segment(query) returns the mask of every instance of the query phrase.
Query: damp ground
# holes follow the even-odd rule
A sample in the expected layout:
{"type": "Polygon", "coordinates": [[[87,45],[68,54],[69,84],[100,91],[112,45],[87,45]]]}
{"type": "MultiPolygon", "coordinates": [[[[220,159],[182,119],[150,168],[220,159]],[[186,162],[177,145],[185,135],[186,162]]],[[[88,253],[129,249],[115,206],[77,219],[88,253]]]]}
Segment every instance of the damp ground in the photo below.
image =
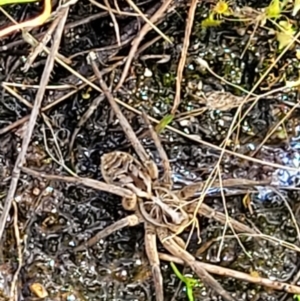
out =
{"type": "MultiPolygon", "coordinates": [[[[298,43],[291,40],[299,29],[299,16],[293,13],[296,4],[289,2],[283,7],[276,2],[236,1],[228,2],[230,11],[210,16],[217,2],[200,0],[196,10],[181,86],[180,103],[173,118],[163,119],[173,110],[178,65],[181,55],[190,1],[171,1],[170,8],[156,25],[173,43],[168,42],[154,30],[149,31],[135,55],[124,83],[115,95],[123,103],[122,110],[146,149],[161,169],[158,153],[151,139],[145,137],[146,129],[142,120],[133,110],[142,110],[160,122],[160,137],[172,166],[174,186],[177,190],[194,182],[208,180],[220,157],[219,147],[226,137],[226,149],[246,156],[240,157],[226,152],[218,165],[223,179],[271,180],[277,191],[260,184],[241,193],[241,187],[224,189],[224,198],[217,187],[208,190],[205,202],[216,210],[223,212],[265,235],[258,238],[248,235],[235,236],[229,226],[224,232],[224,225],[204,217],[199,219],[200,238],[195,231],[191,236],[188,250],[201,261],[286,283],[298,283],[299,249],[300,196],[298,190],[300,160],[298,90],[300,49],[298,43]],[[219,102],[208,105],[204,95],[216,91],[225,91],[235,96],[236,107],[229,101],[222,107],[219,102]],[[264,95],[244,104],[235,121],[240,99],[251,90],[254,95],[264,95]],[[258,19],[263,9],[273,12],[265,21],[258,19]],[[233,121],[238,125],[233,134],[227,137],[233,121]],[[281,164],[282,168],[272,167],[270,163],[281,164]],[[257,162],[248,160],[247,156],[261,160],[257,162]],[[295,167],[294,171],[286,170],[283,166],[295,167]],[[166,119],[170,128],[165,128],[166,119]]],[[[75,247],[107,226],[129,214],[123,210],[120,197],[76,184],[37,178],[21,173],[15,197],[16,206],[11,208],[0,246],[0,299],[9,300],[11,285],[15,281],[18,300],[101,300],[155,300],[151,270],[144,249],[144,230],[142,225],[118,231],[84,251],[74,252],[75,247]],[[15,238],[18,231],[20,239],[15,238]]],[[[105,98],[98,100],[99,93],[56,62],[43,100],[41,113],[36,123],[26,157],[26,166],[45,174],[69,175],[62,163],[80,177],[103,180],[99,166],[102,154],[117,150],[135,153],[105,98]],[[88,119],[81,123],[82,118],[94,103],[95,110],[88,119]]],[[[89,1],[78,1],[70,9],[59,51],[73,70],[98,85],[87,59],[88,52],[92,50],[97,53],[101,70],[106,70],[105,80],[112,85],[118,84],[124,68],[124,61],[144,22],[125,1],[109,1],[118,19],[120,44],[118,44],[115,25],[104,1],[99,1],[100,7],[89,1]]],[[[19,153],[47,57],[45,53],[40,54],[26,73],[23,67],[33,48],[19,34],[15,33],[0,41],[0,79],[2,83],[0,109],[0,208],[2,212],[13,174],[12,171],[19,153]]],[[[256,301],[276,301],[293,300],[294,295],[217,274],[216,279],[239,300],[256,301]]],[[[185,289],[173,272],[168,262],[161,261],[164,283],[165,300],[187,300],[185,289]]],[[[6,8],[17,19],[26,19],[41,12],[42,4],[30,3],[6,8]]],[[[222,300],[211,289],[197,286],[194,290],[194,300],[222,300]]],[[[151,15],[162,5],[158,0],[134,2],[145,14],[151,15]]],[[[51,22],[30,32],[36,37],[43,37],[51,22]]],[[[1,14],[0,21],[1,27],[7,26],[7,19],[1,14]]],[[[188,228],[181,236],[187,240],[190,232],[188,228]]],[[[185,268],[184,273],[194,276],[189,269],[185,268]]],[[[158,251],[165,252],[161,245],[158,251]]]]}

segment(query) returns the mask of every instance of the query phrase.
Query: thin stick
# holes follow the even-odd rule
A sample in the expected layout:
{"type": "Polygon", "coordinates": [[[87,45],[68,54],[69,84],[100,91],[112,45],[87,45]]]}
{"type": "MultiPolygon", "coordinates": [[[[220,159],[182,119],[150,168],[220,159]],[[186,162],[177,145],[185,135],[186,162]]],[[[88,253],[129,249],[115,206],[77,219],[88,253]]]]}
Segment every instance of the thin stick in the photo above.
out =
{"type": "Polygon", "coordinates": [[[99,94],[92,102],[92,103],[84,114],[83,114],[75,128],[70,140],[69,149],[69,154],[71,154],[76,137],[82,126],[90,117],[98,107],[105,97],[104,94],[99,94]]]}
{"type": "Polygon", "coordinates": [[[54,58],[58,50],[68,13],[68,8],[66,8],[56,32],[54,38],[53,46],[49,55],[46,62],[43,74],[41,80],[40,89],[38,90],[34,104],[25,134],[24,138],[22,142],[21,150],[17,158],[12,174],[11,184],[10,185],[5,202],[4,208],[0,220],[0,238],[1,240],[4,230],[5,226],[14,197],[20,175],[21,171],[20,167],[21,168],[25,161],[25,157],[31,138],[34,129],[41,105],[45,91],[45,87],[49,81],[50,75],[54,65],[54,58]]]}
{"type": "MultiPolygon", "coordinates": [[[[42,13],[35,18],[33,18],[29,20],[1,29],[0,30],[0,37],[6,36],[7,35],[17,30],[23,29],[27,27],[35,27],[43,24],[51,14],[52,4],[51,0],[45,0],[44,3],[44,9],[42,13]]],[[[0,7],[3,13],[4,10],[0,7]]]]}
{"type": "Polygon", "coordinates": [[[121,42],[119,26],[115,16],[110,5],[108,0],[104,0],[104,2],[108,10],[108,12],[111,18],[114,25],[115,35],[116,33],[116,38],[118,46],[121,46],[121,42]]]}
{"type": "Polygon", "coordinates": [[[114,98],[109,90],[108,86],[107,86],[102,77],[102,75],[99,70],[93,58],[91,58],[91,61],[92,67],[96,76],[97,76],[99,80],[99,84],[110,104],[114,112],[119,120],[122,127],[127,137],[128,137],[137,153],[141,161],[142,162],[146,162],[150,159],[139,140],[137,138],[134,132],[126,118],[124,116],[114,98]]]}
{"type": "MultiPolygon", "coordinates": [[[[139,15],[139,14],[131,12],[128,12],[116,10],[112,8],[111,9],[111,10],[113,13],[121,15],[126,16],[138,17],[139,15]]],[[[94,0],[89,0],[89,2],[90,2],[94,5],[100,8],[101,9],[108,11],[108,7],[101,4],[94,0]]]]}
{"type": "MultiPolygon", "coordinates": [[[[122,73],[121,77],[117,86],[116,85],[116,90],[118,90],[122,85],[123,84],[128,73],[129,68],[140,43],[143,40],[144,36],[153,28],[147,23],[144,24],[144,25],[138,34],[138,35],[134,40],[132,44],[132,46],[128,55],[127,60],[122,73]]],[[[173,0],[168,0],[164,1],[160,8],[156,11],[150,19],[150,22],[154,24],[162,15],[167,9],[173,0]]]]}
{"type": "Polygon", "coordinates": [[[220,259],[222,249],[225,237],[226,229],[227,231],[227,228],[228,224],[233,234],[236,238],[241,248],[248,257],[251,258],[251,256],[247,251],[241,241],[239,237],[236,233],[234,228],[230,221],[229,213],[228,213],[225,195],[224,194],[224,190],[222,184],[222,179],[220,167],[218,167],[218,171],[220,187],[221,196],[225,213],[226,219],[222,237],[219,249],[217,256],[218,259],[220,259]]]}
{"type": "Polygon", "coordinates": [[[252,153],[252,157],[253,155],[254,157],[261,148],[275,132],[278,128],[281,125],[288,119],[295,110],[295,109],[299,108],[299,103],[295,103],[295,104],[289,111],[279,122],[274,125],[272,130],[268,133],[261,143],[257,146],[256,147],[255,151],[252,153]]]}
{"type": "Polygon", "coordinates": [[[136,6],[134,2],[130,0],[126,0],[131,7],[137,12],[142,19],[152,27],[152,29],[156,31],[161,37],[165,39],[168,43],[173,44],[171,40],[156,26],[150,21],[140,9],[136,6]]]}
{"type": "Polygon", "coordinates": [[[13,300],[17,301],[18,299],[18,294],[16,289],[16,285],[20,271],[22,267],[23,261],[22,256],[22,252],[20,236],[18,225],[18,210],[17,205],[15,201],[13,201],[14,213],[14,222],[13,220],[15,236],[16,241],[16,245],[18,252],[18,267],[15,273],[14,274],[11,286],[10,293],[10,300],[13,301],[13,300]]]}
{"type": "Polygon", "coordinates": [[[181,53],[181,57],[178,65],[176,81],[176,92],[174,100],[174,103],[171,112],[171,114],[175,115],[177,109],[180,103],[181,95],[181,86],[183,74],[183,71],[185,66],[186,58],[190,42],[190,38],[193,25],[194,21],[195,11],[197,7],[198,0],[192,0],[188,14],[186,22],[185,35],[181,53]]]}
{"type": "Polygon", "coordinates": [[[29,108],[32,109],[33,105],[29,102],[24,98],[18,94],[15,90],[10,87],[5,85],[6,84],[2,84],[3,89],[4,89],[16,98],[23,104],[29,108]]]}
{"type": "Polygon", "coordinates": [[[23,72],[28,72],[28,71],[32,65],[38,55],[42,52],[44,46],[45,48],[47,44],[50,40],[52,36],[52,35],[56,28],[59,21],[59,18],[56,18],[49,27],[44,36],[40,42],[29,55],[26,60],[26,62],[23,68],[23,72]]]}
{"type": "MultiPolygon", "coordinates": [[[[223,213],[215,210],[207,205],[203,203],[201,203],[199,210],[198,208],[198,213],[208,218],[212,218],[217,221],[223,224],[227,223],[226,222],[226,215],[223,213]]],[[[239,232],[249,233],[255,235],[259,235],[259,233],[248,226],[244,224],[229,217],[228,220],[234,229],[239,232]]],[[[197,203],[194,203],[187,208],[187,212],[190,213],[194,213],[195,209],[198,205],[197,203]]]]}
{"type": "MultiPolygon", "coordinates": [[[[195,265],[200,266],[206,270],[210,273],[223,276],[230,277],[244,281],[260,285],[276,290],[284,291],[289,293],[296,294],[300,294],[300,287],[286,283],[275,281],[257,276],[252,276],[248,274],[219,266],[201,262],[196,260],[195,265]]],[[[171,255],[159,253],[159,258],[166,261],[184,265],[184,261],[177,257],[171,255]]]]}
{"type": "MultiPolygon", "coordinates": [[[[41,112],[45,112],[57,105],[74,94],[86,87],[89,83],[90,82],[86,82],[78,86],[66,85],[61,85],[57,86],[49,85],[46,86],[46,89],[56,89],[56,90],[60,89],[73,88],[73,90],[47,105],[41,109],[41,112]]],[[[16,121],[1,129],[0,130],[0,135],[2,135],[21,125],[30,119],[30,114],[28,114],[28,115],[16,121]]],[[[37,89],[39,88],[39,85],[27,85],[12,83],[3,82],[2,85],[5,89],[6,88],[10,86],[23,87],[27,87],[37,89]]],[[[102,70],[103,75],[108,73],[122,63],[123,62],[119,62],[109,67],[102,70]]],[[[12,89],[8,91],[21,101],[25,100],[18,94],[14,94],[12,89]]],[[[92,81],[96,79],[95,75],[93,75],[87,80],[92,81]]],[[[29,107],[32,107],[32,104],[28,104],[29,107]]],[[[99,87],[98,90],[100,90],[99,87]]],[[[92,111],[91,114],[93,113],[92,111]]]]}
{"type": "Polygon", "coordinates": [[[103,191],[124,197],[132,198],[133,192],[127,189],[113,185],[87,178],[75,177],[62,176],[45,174],[45,173],[33,170],[29,168],[25,167],[21,167],[22,172],[23,172],[35,177],[40,177],[43,179],[58,181],[66,182],[70,183],[74,183],[78,185],[82,185],[98,190],[103,191]]]}
{"type": "Polygon", "coordinates": [[[145,122],[149,129],[151,136],[158,151],[163,164],[164,169],[163,182],[166,184],[172,185],[172,171],[170,163],[167,155],[165,150],[162,145],[158,135],[154,129],[153,128],[146,113],[142,111],[142,116],[145,122]]]}
{"type": "Polygon", "coordinates": [[[266,188],[269,188],[274,192],[282,199],[290,214],[293,222],[294,223],[298,238],[298,242],[300,242],[300,230],[295,216],[292,209],[289,204],[288,202],[282,193],[277,189],[273,187],[270,186],[266,188]]]}
{"type": "MultiPolygon", "coordinates": [[[[277,246],[279,245],[284,247],[290,250],[300,253],[300,248],[296,245],[291,243],[277,238],[272,236],[261,233],[260,234],[244,233],[238,233],[240,234],[235,234],[241,237],[245,237],[248,238],[252,237],[266,240],[272,243],[277,246]]],[[[233,235],[226,235],[225,237],[230,239],[236,237],[233,235]]],[[[219,239],[218,237],[217,239],[219,239]]]]}
{"type": "Polygon", "coordinates": [[[17,127],[18,127],[29,120],[30,116],[31,115],[28,115],[12,123],[1,129],[0,130],[0,135],[2,135],[12,130],[17,127]]]}
{"type": "MultiPolygon", "coordinates": [[[[101,12],[84,18],[83,19],[74,21],[67,24],[66,23],[65,29],[70,29],[93,21],[99,18],[101,18],[107,16],[107,13],[105,12],[101,12]]],[[[22,39],[18,39],[18,40],[11,42],[2,46],[0,46],[0,52],[10,50],[8,49],[19,46],[24,43],[24,40],[22,39]]],[[[35,38],[38,39],[41,37],[43,37],[46,31],[43,31],[36,34],[35,33],[35,38]]]]}

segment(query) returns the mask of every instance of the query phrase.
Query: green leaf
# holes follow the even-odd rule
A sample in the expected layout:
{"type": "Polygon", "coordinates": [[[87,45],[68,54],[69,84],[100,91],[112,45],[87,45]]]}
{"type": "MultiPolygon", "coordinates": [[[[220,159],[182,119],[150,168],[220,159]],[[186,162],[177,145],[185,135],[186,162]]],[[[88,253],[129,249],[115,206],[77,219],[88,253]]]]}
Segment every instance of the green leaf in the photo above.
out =
{"type": "Polygon", "coordinates": [[[266,9],[266,14],[267,18],[275,18],[275,19],[279,18],[283,10],[287,3],[287,1],[286,0],[282,1],[278,0],[272,0],[270,4],[266,9]]]}
{"type": "Polygon", "coordinates": [[[205,19],[201,22],[201,26],[204,28],[212,27],[216,27],[221,25],[223,21],[221,20],[216,20],[214,17],[214,13],[210,13],[210,15],[205,19]]]}
{"type": "Polygon", "coordinates": [[[200,281],[196,279],[190,277],[186,277],[180,273],[176,266],[173,262],[170,262],[170,264],[176,276],[184,283],[185,283],[187,296],[189,301],[194,301],[193,290],[193,288],[201,285],[200,281]]]}
{"type": "Polygon", "coordinates": [[[299,294],[295,294],[293,297],[296,301],[300,301],[300,295],[299,294]]]}
{"type": "Polygon", "coordinates": [[[0,0],[0,6],[11,4],[27,3],[32,2],[36,2],[40,0],[0,0]]]}
{"type": "Polygon", "coordinates": [[[167,114],[167,115],[163,117],[161,121],[156,125],[155,129],[157,133],[161,133],[165,128],[165,127],[171,123],[174,118],[174,115],[170,114],[167,114]]]}
{"type": "Polygon", "coordinates": [[[277,41],[279,42],[278,49],[281,50],[286,46],[292,41],[294,34],[295,36],[296,31],[288,21],[280,21],[279,24],[280,28],[281,26],[281,31],[279,32],[277,32],[277,41]]]}

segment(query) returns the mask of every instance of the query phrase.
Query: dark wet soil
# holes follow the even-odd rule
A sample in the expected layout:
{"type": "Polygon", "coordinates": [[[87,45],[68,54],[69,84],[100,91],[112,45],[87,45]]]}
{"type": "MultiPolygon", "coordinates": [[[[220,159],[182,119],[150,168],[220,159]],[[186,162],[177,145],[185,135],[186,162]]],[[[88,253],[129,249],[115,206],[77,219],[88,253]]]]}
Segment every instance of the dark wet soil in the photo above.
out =
{"type": "MultiPolygon", "coordinates": [[[[22,245],[22,264],[17,281],[18,300],[35,300],[39,297],[32,285],[40,285],[47,293],[46,300],[155,300],[150,268],[144,250],[143,226],[128,228],[116,232],[84,252],[74,252],[74,247],[112,223],[128,215],[122,207],[120,197],[75,184],[37,179],[22,173],[15,198],[19,212],[12,209],[1,241],[0,254],[0,299],[8,300],[11,284],[19,263],[14,223],[17,219],[22,245]]],[[[209,247],[198,256],[200,260],[273,280],[292,283],[299,269],[299,237],[295,224],[300,222],[299,207],[300,196],[298,191],[299,173],[266,166],[226,154],[220,164],[223,179],[240,178],[260,181],[272,177],[282,186],[293,185],[294,189],[280,189],[282,197],[263,186],[247,196],[243,192],[233,196],[234,190],[226,190],[226,209],[231,217],[241,221],[269,236],[275,240],[241,236],[239,242],[228,227],[224,241],[213,239],[224,235],[224,225],[203,217],[199,220],[202,240],[199,245],[196,233],[192,235],[189,251],[196,255],[198,249],[207,243],[209,247]],[[222,242],[221,257],[217,257],[222,242]]],[[[203,28],[200,23],[211,13],[213,3],[204,1],[198,4],[181,90],[181,102],[171,126],[182,132],[217,146],[221,144],[227,134],[237,109],[211,110],[196,114],[206,106],[199,100],[200,90],[205,92],[224,90],[238,96],[245,96],[244,92],[227,83],[232,83],[249,91],[280,53],[273,23],[269,21],[255,30],[255,24],[226,20],[219,27],[203,28]],[[199,65],[199,58],[204,59],[219,78],[213,75],[199,65]]],[[[82,85],[81,80],[56,63],[49,85],[66,85],[64,89],[51,88],[46,91],[42,106],[52,128],[39,116],[26,157],[26,166],[47,174],[69,175],[65,169],[52,159],[62,156],[65,165],[79,176],[101,180],[100,159],[103,154],[117,150],[135,153],[105,98],[101,101],[90,118],[81,125],[70,151],[70,142],[81,118],[99,93],[82,85]],[[70,97],[59,100],[72,91],[70,97]]],[[[175,93],[176,73],[182,47],[189,1],[172,1],[173,9],[163,16],[158,26],[173,42],[172,46],[161,38],[135,56],[125,83],[116,94],[117,98],[136,109],[143,109],[158,121],[171,111],[175,93]]],[[[295,109],[262,147],[258,148],[272,128],[287,115],[299,98],[297,88],[274,93],[260,99],[241,122],[227,148],[251,156],[256,149],[256,159],[299,168],[299,109],[295,109]]],[[[71,8],[59,52],[71,60],[71,67],[86,78],[94,75],[87,61],[87,52],[93,48],[98,53],[101,69],[111,66],[128,54],[133,40],[144,23],[141,18],[123,15],[117,17],[122,45],[118,46],[112,21],[108,13],[87,1],[79,1],[71,8]]],[[[198,180],[207,180],[220,155],[219,151],[169,130],[164,130],[160,137],[172,165],[174,185],[178,188],[198,180]]],[[[31,108],[1,87],[0,107],[0,213],[10,184],[13,169],[27,125],[26,120],[15,127],[7,127],[30,114],[31,108]]],[[[33,104],[43,69],[47,56],[40,55],[28,72],[23,72],[24,60],[32,50],[19,33],[0,40],[0,82],[28,85],[24,89],[17,86],[12,89],[29,103],[33,104]]],[[[299,46],[296,42],[281,58],[254,92],[258,95],[283,87],[286,81],[297,81],[300,64],[297,55],[299,46]]],[[[216,276],[217,280],[239,300],[265,301],[293,300],[293,295],[240,281],[228,277],[216,276]]],[[[177,289],[179,282],[167,262],[161,262],[164,280],[165,300],[188,300],[184,288],[177,289]]],[[[146,149],[161,167],[157,151],[151,139],[145,138],[146,129],[140,117],[123,108],[123,112],[146,149]]],[[[16,19],[27,18],[40,12],[42,4],[23,4],[8,9],[16,19]]],[[[223,202],[218,190],[211,190],[205,202],[217,210],[225,212],[223,202]]],[[[244,7],[255,9],[267,7],[270,2],[234,1],[230,4],[235,11],[244,7]]],[[[208,288],[195,288],[194,300],[222,300],[208,288]]],[[[150,16],[161,4],[158,0],[134,2],[150,16]]],[[[120,64],[105,79],[117,83],[125,66],[120,64]]],[[[288,18],[299,29],[299,17],[291,14],[292,6],[281,18],[288,18]]],[[[141,46],[157,37],[157,33],[153,30],[148,33],[141,46]]],[[[49,25],[31,31],[34,36],[41,37],[49,25]]],[[[122,11],[131,11],[126,1],[117,1],[122,11]]],[[[1,14],[0,25],[6,27],[7,20],[1,14]]],[[[249,103],[242,108],[242,114],[250,107],[249,103]]],[[[187,239],[190,232],[186,231],[182,237],[187,239]]],[[[187,267],[185,273],[192,274],[187,267]]]]}

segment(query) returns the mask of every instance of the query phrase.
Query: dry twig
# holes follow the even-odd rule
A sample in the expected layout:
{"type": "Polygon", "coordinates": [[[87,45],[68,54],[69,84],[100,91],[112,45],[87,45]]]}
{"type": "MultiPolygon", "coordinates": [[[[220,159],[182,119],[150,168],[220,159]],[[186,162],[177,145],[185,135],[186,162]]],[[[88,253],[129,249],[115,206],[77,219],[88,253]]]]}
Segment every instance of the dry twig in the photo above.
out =
{"type": "Polygon", "coordinates": [[[175,115],[177,109],[179,105],[181,96],[181,84],[183,75],[183,71],[185,66],[187,51],[188,53],[188,49],[190,42],[190,37],[194,21],[195,11],[197,7],[198,0],[192,0],[187,18],[186,22],[185,35],[181,53],[181,57],[178,65],[176,83],[176,92],[174,100],[173,108],[172,109],[171,114],[175,115]]]}
{"type": "MultiPolygon", "coordinates": [[[[257,276],[252,276],[248,274],[219,266],[201,262],[197,260],[195,264],[200,266],[206,270],[210,273],[223,276],[230,277],[244,281],[264,286],[273,289],[283,291],[294,294],[300,294],[300,287],[286,283],[281,282],[264,278],[257,276]]],[[[167,254],[159,253],[159,258],[166,261],[175,263],[183,265],[184,261],[174,256],[172,256],[167,254]]]]}
{"type": "Polygon", "coordinates": [[[22,251],[20,235],[18,225],[18,210],[17,205],[15,201],[13,201],[14,213],[14,221],[13,219],[15,236],[16,241],[16,245],[18,252],[18,267],[13,277],[12,284],[11,282],[10,299],[11,301],[15,300],[16,301],[18,300],[18,293],[17,288],[16,286],[19,274],[22,267],[23,261],[22,255],[22,251]]]}
{"type": "MultiPolygon", "coordinates": [[[[132,44],[132,46],[128,55],[127,60],[120,79],[118,85],[116,86],[116,90],[117,90],[121,87],[124,82],[126,77],[132,61],[140,43],[144,37],[152,28],[149,24],[150,23],[145,23],[135,39],[134,40],[132,44]]],[[[154,24],[155,23],[157,22],[168,8],[172,1],[173,0],[166,0],[166,2],[165,0],[159,9],[158,9],[150,19],[150,22],[154,24]]]]}
{"type": "Polygon", "coordinates": [[[138,13],[140,17],[154,29],[161,37],[165,39],[165,41],[170,42],[168,43],[172,44],[172,41],[156,26],[150,21],[140,9],[136,6],[134,2],[130,0],[126,0],[131,7],[138,13]]]}
{"type": "MultiPolygon", "coordinates": [[[[23,29],[29,27],[35,27],[43,24],[51,14],[52,4],[51,0],[45,0],[44,3],[44,9],[42,13],[36,17],[21,23],[14,22],[17,24],[1,29],[0,30],[0,38],[10,34],[11,33],[17,30],[23,29]]],[[[3,13],[7,15],[1,6],[0,9],[3,13]]]]}
{"type": "Polygon", "coordinates": [[[45,91],[45,87],[49,81],[50,75],[54,65],[54,58],[58,50],[64,27],[67,17],[69,9],[65,8],[64,14],[62,15],[60,23],[57,28],[54,38],[53,48],[52,46],[51,52],[47,59],[45,66],[44,71],[42,75],[40,89],[38,90],[34,104],[23,141],[22,142],[21,150],[17,158],[12,174],[11,184],[10,185],[5,202],[4,208],[0,220],[0,240],[2,237],[8,215],[14,198],[15,193],[19,179],[22,165],[24,164],[26,154],[36,122],[39,112],[45,91]]]}
{"type": "Polygon", "coordinates": [[[108,12],[111,18],[114,25],[115,35],[116,33],[116,38],[118,46],[121,46],[121,42],[119,26],[115,16],[110,5],[108,0],[104,0],[106,6],[108,10],[108,12]]]}
{"type": "Polygon", "coordinates": [[[41,41],[34,49],[29,55],[26,60],[26,62],[23,68],[23,71],[26,72],[29,70],[37,56],[41,53],[44,47],[46,47],[47,44],[50,40],[52,35],[56,28],[58,24],[60,19],[58,18],[56,18],[52,23],[46,32],[42,40],[41,41]]]}

